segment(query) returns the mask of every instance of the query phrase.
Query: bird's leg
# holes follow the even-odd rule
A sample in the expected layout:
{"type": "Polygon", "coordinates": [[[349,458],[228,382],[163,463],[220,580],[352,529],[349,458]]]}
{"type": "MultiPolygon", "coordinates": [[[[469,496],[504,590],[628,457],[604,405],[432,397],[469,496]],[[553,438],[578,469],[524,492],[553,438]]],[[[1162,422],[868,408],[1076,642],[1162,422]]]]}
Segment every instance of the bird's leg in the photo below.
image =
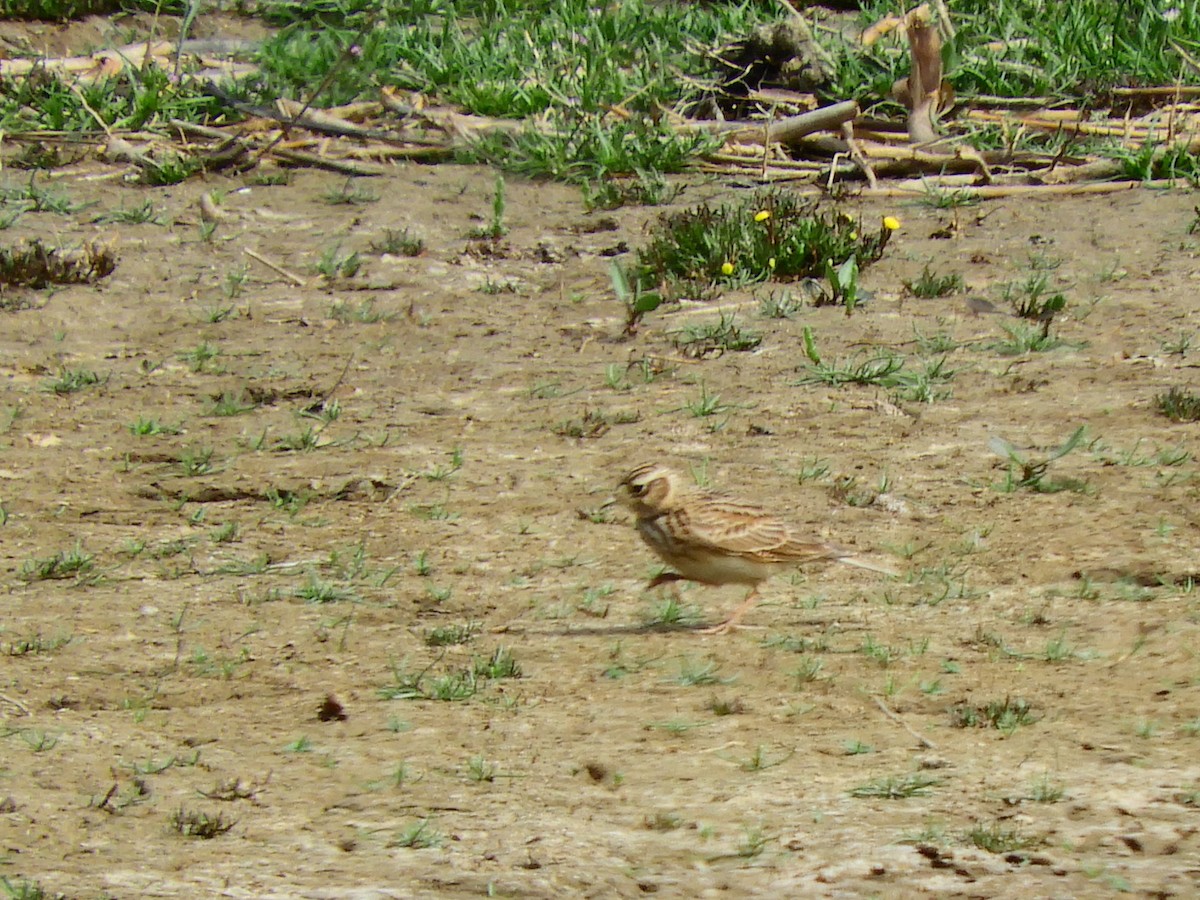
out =
{"type": "Polygon", "coordinates": [[[724,634],[738,627],[738,623],[757,602],[758,596],[758,587],[756,584],[743,601],[731,614],[726,620],[718,625],[698,630],[702,634],[724,634]]]}
{"type": "Polygon", "coordinates": [[[687,581],[688,579],[678,573],[670,572],[664,572],[651,580],[645,589],[648,591],[665,584],[670,585],[669,592],[675,603],[681,607],[683,603],[682,595],[678,585],[679,581],[687,581]]]}
{"type": "MultiPolygon", "coordinates": [[[[678,573],[668,571],[658,575],[647,584],[645,590],[648,591],[660,586],[666,584],[687,580],[684,576],[678,573]]],[[[678,595],[677,587],[672,590],[678,595]]]]}

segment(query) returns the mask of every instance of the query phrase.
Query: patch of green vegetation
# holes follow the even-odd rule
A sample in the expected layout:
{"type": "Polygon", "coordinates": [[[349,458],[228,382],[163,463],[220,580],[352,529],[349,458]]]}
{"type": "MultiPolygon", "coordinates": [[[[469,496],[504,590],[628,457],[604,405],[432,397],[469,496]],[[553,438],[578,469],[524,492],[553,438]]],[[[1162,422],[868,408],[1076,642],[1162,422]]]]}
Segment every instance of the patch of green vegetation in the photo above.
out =
{"type": "Polygon", "coordinates": [[[2,79],[3,88],[0,92],[0,129],[17,133],[36,131],[61,131],[77,133],[103,132],[97,117],[112,131],[137,131],[165,128],[171,118],[218,124],[226,120],[227,111],[219,101],[204,92],[202,83],[194,80],[172,81],[170,73],[153,66],[141,67],[125,66],[120,73],[110,78],[72,83],[52,77],[30,77],[2,79]]]}
{"type": "Polygon", "coordinates": [[[55,378],[47,380],[44,384],[44,389],[49,392],[61,395],[74,393],[102,383],[106,380],[101,378],[95,371],[83,368],[70,368],[62,367],[55,378]]]}
{"type": "MultiPolygon", "coordinates": [[[[508,228],[504,221],[507,206],[506,201],[506,183],[502,174],[497,173],[494,184],[491,219],[487,225],[472,231],[470,237],[488,239],[496,241],[503,237],[508,232],[508,228]]],[[[487,291],[494,294],[499,291],[487,291]]]]}
{"type": "Polygon", "coordinates": [[[370,247],[375,253],[414,257],[419,256],[425,251],[425,242],[420,236],[411,232],[409,228],[405,227],[399,229],[385,228],[379,238],[371,240],[370,247]]]}
{"type": "Polygon", "coordinates": [[[951,708],[950,713],[952,726],[960,728],[977,727],[994,728],[1007,736],[1012,734],[1019,727],[1032,724],[1039,719],[1034,714],[1032,704],[1028,701],[1018,698],[1005,697],[1003,701],[990,701],[981,705],[962,703],[951,708]]]}
{"type": "Polygon", "coordinates": [[[181,474],[186,477],[195,477],[211,473],[215,469],[212,460],[214,452],[213,448],[202,446],[191,446],[181,451],[178,460],[178,467],[181,474]]]}
{"type": "Polygon", "coordinates": [[[1121,162],[1124,174],[1127,178],[1145,181],[1160,179],[1183,179],[1195,186],[1200,179],[1200,160],[1184,141],[1166,145],[1150,138],[1135,149],[1121,143],[1109,149],[1108,154],[1121,162]]]}
{"type": "Polygon", "coordinates": [[[412,3],[319,0],[315,3],[270,3],[268,15],[289,24],[263,46],[259,55],[263,73],[260,89],[269,95],[302,96],[338,66],[322,101],[334,106],[374,93],[382,71],[399,90],[423,92],[474,114],[510,118],[535,116],[556,107],[575,107],[590,114],[615,107],[641,112],[676,104],[680,75],[705,76],[710,68],[702,50],[775,15],[775,9],[766,3],[705,6],[649,3],[635,0],[598,7],[587,0],[442,0],[418,0],[412,3]],[[342,59],[350,45],[356,48],[349,60],[342,59]]]}
{"type": "Polygon", "coordinates": [[[737,677],[724,677],[717,674],[720,668],[720,664],[715,662],[708,662],[700,664],[686,658],[679,662],[679,675],[669,681],[684,686],[695,686],[724,685],[732,683],[737,677]]]}
{"type": "Polygon", "coordinates": [[[0,889],[8,900],[63,900],[67,895],[59,893],[49,894],[39,882],[26,879],[15,881],[11,880],[6,876],[0,876],[0,889]]]}
{"type": "Polygon", "coordinates": [[[803,306],[803,301],[788,290],[784,290],[778,293],[773,291],[760,301],[760,313],[764,318],[775,319],[791,319],[803,306]]]}
{"type": "Polygon", "coordinates": [[[672,341],[685,355],[695,357],[705,357],[719,352],[730,351],[748,351],[756,348],[762,343],[762,335],[736,324],[736,313],[725,314],[721,312],[717,320],[687,325],[672,335],[672,341]]]}
{"type": "Polygon", "coordinates": [[[776,15],[763,0],[730,5],[648,3],[638,0],[598,6],[585,0],[519,3],[508,0],[425,0],[412,4],[346,2],[271,3],[266,15],[288,23],[260,52],[261,77],[254,90],[264,102],[281,95],[307,99],[315,83],[325,85],[318,103],[336,105],[376,93],[381,72],[398,90],[420,92],[440,103],[482,116],[526,120],[512,128],[483,128],[460,153],[463,160],[488,163],[524,175],[549,177],[582,185],[588,206],[608,208],[630,202],[665,202],[675,194],[661,174],[680,170],[693,156],[717,142],[700,132],[688,133],[660,120],[660,110],[674,108],[682,101],[680,84],[695,84],[712,70],[706,50],[776,15]]]}
{"type": "Polygon", "coordinates": [[[329,190],[322,195],[322,200],[331,205],[361,205],[376,202],[380,199],[379,194],[367,188],[361,188],[356,185],[354,178],[349,178],[340,186],[329,190]]]}
{"type": "Polygon", "coordinates": [[[619,410],[611,413],[601,409],[586,409],[579,418],[565,420],[555,425],[553,429],[554,433],[561,436],[577,439],[594,438],[605,434],[615,425],[630,424],[639,421],[639,414],[633,411],[619,410]]]}
{"type": "Polygon", "coordinates": [[[189,810],[181,807],[171,813],[169,820],[169,826],[181,836],[207,840],[228,832],[237,822],[227,819],[220,813],[214,815],[201,811],[189,810]]]}
{"type": "Polygon", "coordinates": [[[1033,802],[1050,804],[1058,802],[1064,798],[1066,792],[1064,786],[1059,782],[1053,779],[1047,773],[1038,777],[1031,785],[1028,797],[1033,802]]]}
{"type": "Polygon", "coordinates": [[[330,305],[329,315],[337,321],[343,324],[372,324],[389,321],[395,318],[393,314],[378,309],[373,298],[368,297],[356,303],[342,300],[335,301],[330,305]]]}
{"type": "Polygon", "coordinates": [[[1003,356],[1018,356],[1033,352],[1045,352],[1065,346],[1071,346],[1064,340],[1050,333],[1050,320],[1045,320],[1037,326],[1023,322],[1001,323],[1001,327],[1007,336],[985,345],[982,348],[993,350],[1003,356]]]}
{"type": "Polygon", "coordinates": [[[951,273],[943,275],[935,272],[927,262],[918,278],[903,283],[905,287],[912,296],[924,299],[940,298],[962,290],[963,286],[962,276],[957,273],[951,273]]]}
{"type": "Polygon", "coordinates": [[[905,799],[916,796],[925,796],[929,794],[932,787],[940,783],[940,779],[918,772],[903,775],[882,777],[852,788],[849,792],[853,798],[905,799]]]}
{"type": "Polygon", "coordinates": [[[699,396],[687,402],[677,409],[686,411],[696,418],[703,418],[727,412],[735,408],[733,405],[723,402],[720,394],[710,393],[705,384],[701,383],[699,396]]]}
{"type": "Polygon", "coordinates": [[[111,210],[98,216],[95,220],[98,224],[153,224],[161,226],[167,225],[165,221],[156,210],[151,200],[147,199],[139,205],[132,207],[127,207],[122,204],[119,208],[111,210]]]}
{"type": "Polygon", "coordinates": [[[179,184],[203,168],[202,161],[198,158],[171,151],[165,151],[153,159],[151,164],[142,169],[140,180],[145,184],[153,186],[167,186],[179,184]]]}
{"type": "Polygon", "coordinates": [[[670,629],[687,627],[697,623],[700,619],[699,612],[692,607],[683,605],[674,597],[667,597],[655,604],[646,614],[643,618],[646,627],[654,629],[670,629]]]}
{"type": "Polygon", "coordinates": [[[179,14],[183,11],[185,0],[165,0],[160,4],[153,0],[0,0],[0,16],[6,18],[43,20],[60,22],[91,15],[98,15],[126,10],[141,10],[171,15],[179,14]]]}
{"type": "Polygon", "coordinates": [[[1200,395],[1181,387],[1173,386],[1165,393],[1156,395],[1155,404],[1160,414],[1176,422],[1191,422],[1200,421],[1200,395]]]}
{"type": "MultiPolygon", "coordinates": [[[[336,244],[323,250],[318,260],[314,265],[314,270],[328,279],[343,278],[351,278],[357,274],[362,264],[361,256],[355,251],[343,256],[339,253],[340,245],[336,244]]],[[[362,303],[370,303],[370,299],[362,303]]]]}
{"type": "Polygon", "coordinates": [[[309,426],[296,432],[287,434],[278,439],[273,445],[273,449],[282,452],[305,452],[317,449],[321,446],[320,441],[320,430],[313,426],[309,426]]]}
{"type": "Polygon", "coordinates": [[[1067,301],[1065,296],[1060,292],[1051,293],[1050,277],[1046,271],[1033,271],[1024,282],[1012,283],[1005,286],[1003,291],[1004,299],[1012,305],[1014,313],[1021,318],[1041,322],[1049,322],[1066,307],[1067,301]]]}
{"type": "Polygon", "coordinates": [[[671,201],[676,194],[661,175],[682,172],[695,155],[715,148],[719,142],[701,132],[685,133],[640,117],[628,120],[611,118],[602,114],[567,110],[553,114],[547,123],[539,122],[510,133],[498,132],[482,136],[460,155],[461,161],[487,163],[526,177],[546,177],[583,187],[587,207],[609,209],[629,203],[655,205],[671,201]]]}
{"type": "Polygon", "coordinates": [[[17,657],[51,652],[69,643],[72,639],[70,635],[64,635],[53,638],[44,638],[40,632],[21,638],[15,638],[3,647],[3,652],[10,656],[17,657]]]}
{"type": "Polygon", "coordinates": [[[673,296],[706,297],[717,287],[733,287],[768,281],[790,281],[807,277],[829,277],[835,291],[849,287],[852,278],[841,271],[852,261],[856,272],[879,259],[899,222],[888,216],[876,231],[868,231],[863,224],[845,213],[819,210],[816,203],[785,191],[767,190],[736,204],[723,204],[715,207],[705,204],[662,217],[654,227],[648,244],[638,251],[637,263],[626,275],[627,282],[655,286],[673,296]]]}
{"type": "Polygon", "coordinates": [[[431,666],[416,672],[411,672],[399,667],[393,667],[393,683],[378,690],[380,698],[387,700],[422,700],[461,701],[468,700],[491,682],[506,679],[517,679],[522,677],[521,667],[507,647],[500,646],[487,658],[473,657],[470,667],[441,674],[431,674],[431,666]]]}
{"type": "Polygon", "coordinates": [[[219,395],[212,397],[208,413],[213,416],[224,417],[236,416],[254,410],[258,405],[248,397],[245,390],[238,391],[224,391],[219,395]]]}
{"type": "MultiPolygon", "coordinates": [[[[584,181],[582,187],[585,207],[589,210],[601,209],[610,210],[626,205],[658,206],[672,202],[682,190],[680,185],[671,183],[658,169],[635,168],[631,174],[621,171],[598,168],[595,177],[584,181]]],[[[689,156],[703,152],[711,142],[702,138],[692,138],[695,143],[689,144],[676,133],[659,140],[675,139],[675,147],[666,152],[678,156],[681,149],[689,156]]],[[[637,153],[626,151],[626,156],[630,158],[630,165],[653,166],[659,154],[644,148],[637,153]]],[[[680,171],[684,164],[682,160],[677,167],[665,171],[680,171]]]]}
{"type": "Polygon", "coordinates": [[[922,370],[907,368],[909,358],[886,348],[880,348],[869,356],[859,356],[852,360],[827,362],[820,355],[811,329],[806,326],[803,330],[803,346],[809,362],[803,366],[804,374],[797,380],[796,384],[821,384],[829,386],[864,385],[883,387],[894,391],[896,399],[909,401],[930,403],[950,395],[946,387],[954,378],[956,371],[948,367],[946,354],[925,362],[922,370]]]}
{"type": "Polygon", "coordinates": [[[22,211],[45,212],[61,215],[69,215],[81,211],[91,204],[74,202],[64,193],[43,188],[39,186],[34,172],[26,186],[18,188],[0,186],[0,207],[18,209],[22,211]]]}
{"type": "Polygon", "coordinates": [[[77,544],[74,548],[64,550],[47,557],[42,557],[29,560],[22,565],[18,576],[22,581],[31,582],[75,578],[88,574],[94,567],[94,556],[83,550],[81,545],[77,544]]]}
{"type": "MultiPolygon", "coordinates": [[[[1200,28],[1200,9],[1192,4],[1173,4],[1169,10],[1158,4],[1129,5],[1118,0],[1100,0],[1055,8],[1055,15],[1048,16],[1042,0],[957,0],[952,5],[952,20],[957,34],[943,47],[946,75],[960,96],[980,94],[1008,97],[1102,96],[1110,87],[1131,84],[1173,84],[1190,64],[1190,49],[1200,28]]],[[[909,60],[901,28],[895,40],[882,40],[865,49],[846,39],[822,36],[835,63],[835,76],[823,92],[836,99],[852,96],[888,97],[893,81],[908,74],[909,60]]],[[[862,3],[859,23],[866,25],[896,11],[894,5],[882,0],[862,3]]]]}
{"type": "Polygon", "coordinates": [[[472,621],[468,623],[437,626],[425,632],[424,640],[427,646],[436,647],[466,644],[473,640],[480,631],[480,623],[472,621]]]}
{"type": "Polygon", "coordinates": [[[964,836],[965,840],[974,846],[987,852],[995,854],[1008,854],[1039,845],[1041,840],[1024,835],[1017,828],[1009,828],[997,821],[987,825],[977,825],[968,830],[964,836]]]}
{"type": "Polygon", "coordinates": [[[307,603],[318,604],[328,604],[349,601],[355,601],[359,599],[355,592],[350,588],[337,585],[322,579],[314,573],[310,573],[304,584],[294,590],[294,596],[307,603]]]}
{"type": "Polygon", "coordinates": [[[1086,433],[1086,426],[1081,426],[1060,445],[1041,457],[1032,456],[1028,451],[1017,449],[1011,442],[995,436],[989,443],[989,448],[1009,464],[1005,480],[994,487],[1002,493],[1011,493],[1021,489],[1027,489],[1039,493],[1054,493],[1065,491],[1088,493],[1089,486],[1086,480],[1071,478],[1048,478],[1048,471],[1051,464],[1067,455],[1080,445],[1086,433]]]}
{"type": "Polygon", "coordinates": [[[440,846],[444,841],[444,836],[433,828],[429,819],[415,822],[398,832],[388,843],[389,847],[416,849],[432,848],[440,846]]]}
{"type": "Polygon", "coordinates": [[[221,349],[216,345],[204,339],[196,347],[191,350],[177,354],[178,358],[188,364],[192,372],[198,373],[206,371],[219,372],[218,367],[209,365],[221,355],[221,349]]]}

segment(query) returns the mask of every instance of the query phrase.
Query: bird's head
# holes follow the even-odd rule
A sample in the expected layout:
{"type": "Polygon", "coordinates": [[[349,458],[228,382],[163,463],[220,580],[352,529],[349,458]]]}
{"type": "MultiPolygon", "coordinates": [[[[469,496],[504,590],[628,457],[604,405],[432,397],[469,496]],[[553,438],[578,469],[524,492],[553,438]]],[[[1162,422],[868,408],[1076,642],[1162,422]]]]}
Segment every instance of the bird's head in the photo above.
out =
{"type": "Polygon", "coordinates": [[[640,517],[656,515],[674,508],[683,498],[686,488],[680,475],[671,469],[655,464],[646,464],[633,469],[621,481],[619,487],[619,499],[640,517]]]}

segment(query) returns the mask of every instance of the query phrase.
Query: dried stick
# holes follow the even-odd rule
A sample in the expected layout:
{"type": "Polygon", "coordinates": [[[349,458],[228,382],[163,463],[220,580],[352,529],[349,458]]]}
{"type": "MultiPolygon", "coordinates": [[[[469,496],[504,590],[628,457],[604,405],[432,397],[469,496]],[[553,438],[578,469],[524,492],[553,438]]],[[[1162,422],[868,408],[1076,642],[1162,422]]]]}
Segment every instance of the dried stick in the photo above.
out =
{"type": "Polygon", "coordinates": [[[380,167],[346,160],[340,160],[323,157],[317,154],[311,153],[274,146],[269,150],[272,156],[297,164],[328,170],[352,176],[379,176],[385,174],[386,170],[380,167]]]}
{"type": "Polygon", "coordinates": [[[1049,185],[1065,184],[1078,182],[1111,179],[1122,174],[1124,167],[1118,159],[1101,159],[1079,165],[1063,167],[1059,166],[1049,168],[1041,172],[1036,171],[1028,173],[1028,177],[1049,185]]]}
{"type": "Polygon", "coordinates": [[[6,694],[0,694],[0,699],[12,705],[22,712],[26,716],[31,715],[29,708],[22,702],[6,694]]]}
{"type": "Polygon", "coordinates": [[[915,11],[908,18],[907,31],[912,57],[912,69],[908,81],[910,101],[910,112],[907,123],[909,135],[913,143],[924,143],[936,141],[938,136],[934,126],[933,118],[941,88],[942,77],[941,56],[941,41],[936,29],[932,28],[926,7],[924,16],[915,11]]]}
{"type": "Polygon", "coordinates": [[[784,118],[773,124],[768,131],[768,139],[772,142],[789,144],[807,135],[818,131],[837,130],[844,124],[853,121],[859,114],[858,102],[850,100],[841,102],[815,110],[811,112],[784,118]]]}
{"type": "Polygon", "coordinates": [[[1125,87],[1112,88],[1113,97],[1142,98],[1170,98],[1174,97],[1189,98],[1200,97],[1200,86],[1181,86],[1125,87]]]}
{"type": "MultiPolygon", "coordinates": [[[[771,124],[765,131],[768,142],[789,144],[815,132],[839,129],[843,123],[851,121],[858,116],[859,108],[856,101],[843,101],[810,112],[783,118],[771,124]]],[[[689,121],[679,126],[680,130],[687,132],[704,131],[712,134],[733,136],[755,143],[763,139],[764,130],[761,123],[744,121],[689,121]]]]}
{"type": "MultiPolygon", "coordinates": [[[[704,159],[717,164],[745,167],[761,167],[761,157],[757,154],[744,156],[730,153],[715,152],[705,155],[704,159]]],[[[820,172],[825,171],[826,167],[825,163],[807,160],[801,160],[780,159],[770,161],[770,168],[783,170],[807,172],[820,172]]]]}
{"type": "MultiPolygon", "coordinates": [[[[359,43],[375,28],[378,14],[371,16],[356,36],[346,44],[338,58],[331,67],[317,87],[309,96],[294,118],[298,121],[318,98],[329,86],[345,64],[358,50],[359,43]]],[[[287,136],[288,130],[287,124],[274,139],[258,151],[255,157],[255,162],[259,161],[287,136]]]]}
{"type": "Polygon", "coordinates": [[[924,749],[937,749],[936,745],[914,729],[894,712],[888,708],[880,697],[876,695],[871,695],[879,708],[888,718],[908,731],[918,742],[924,749]]]}
{"type": "MultiPolygon", "coordinates": [[[[1176,187],[1179,179],[1162,179],[1149,181],[1131,181],[1052,185],[986,185],[970,188],[971,194],[981,199],[991,199],[1022,196],[1057,196],[1116,193],[1141,187],[1152,188],[1176,187]]],[[[875,197],[911,197],[925,192],[921,190],[890,187],[883,187],[873,190],[864,190],[861,195],[875,197]]]]}
{"type": "Polygon", "coordinates": [[[847,145],[849,156],[865,175],[870,188],[878,188],[878,179],[868,159],[863,153],[859,143],[855,140],[853,123],[847,122],[842,124],[842,135],[847,145]]]}
{"type": "Polygon", "coordinates": [[[305,287],[306,283],[303,279],[280,266],[267,259],[252,249],[244,248],[244,253],[254,259],[286,278],[299,287],[305,287]]]}
{"type": "Polygon", "coordinates": [[[231,136],[227,131],[209,126],[200,125],[177,119],[169,119],[168,124],[182,134],[187,134],[212,140],[228,140],[231,136]]]}

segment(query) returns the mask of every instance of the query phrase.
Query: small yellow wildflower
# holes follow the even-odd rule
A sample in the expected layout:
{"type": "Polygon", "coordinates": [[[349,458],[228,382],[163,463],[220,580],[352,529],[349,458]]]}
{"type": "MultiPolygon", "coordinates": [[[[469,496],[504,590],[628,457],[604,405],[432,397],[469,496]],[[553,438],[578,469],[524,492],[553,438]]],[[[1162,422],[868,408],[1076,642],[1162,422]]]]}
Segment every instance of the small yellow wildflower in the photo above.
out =
{"type": "Polygon", "coordinates": [[[852,242],[853,241],[858,239],[858,234],[857,230],[850,231],[849,238],[852,242]]]}
{"type": "Polygon", "coordinates": [[[776,258],[772,257],[768,259],[768,266],[770,270],[774,271],[776,267],[776,258]]]}
{"type": "Polygon", "coordinates": [[[761,210],[755,214],[754,218],[755,222],[761,222],[765,221],[771,217],[771,212],[768,210],[761,210]]]}
{"type": "Polygon", "coordinates": [[[734,270],[734,265],[729,262],[724,262],[721,267],[721,271],[724,275],[728,276],[733,274],[734,270]]]}
{"type": "Polygon", "coordinates": [[[897,231],[901,226],[900,220],[893,216],[884,216],[882,221],[883,227],[889,231],[897,231]]]}

